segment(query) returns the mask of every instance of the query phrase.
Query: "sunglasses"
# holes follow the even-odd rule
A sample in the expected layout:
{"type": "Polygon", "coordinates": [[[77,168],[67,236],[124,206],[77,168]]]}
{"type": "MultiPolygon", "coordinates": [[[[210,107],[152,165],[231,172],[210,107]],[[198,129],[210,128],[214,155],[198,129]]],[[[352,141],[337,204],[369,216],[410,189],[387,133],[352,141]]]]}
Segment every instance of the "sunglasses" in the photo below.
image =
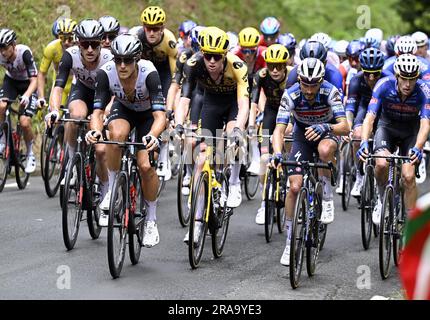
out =
{"type": "Polygon", "coordinates": [[[271,71],[272,71],[276,68],[279,71],[284,70],[286,68],[286,64],[282,63],[267,63],[267,68],[271,71]]]}
{"type": "Polygon", "coordinates": [[[299,77],[300,84],[301,84],[307,87],[314,87],[319,85],[323,80],[321,77],[321,79],[317,79],[310,81],[306,79],[301,78],[299,77]]]}
{"type": "Polygon", "coordinates": [[[363,74],[365,77],[369,77],[372,73],[376,79],[377,78],[381,76],[381,71],[379,70],[373,71],[363,70],[363,74]]]}
{"type": "Polygon", "coordinates": [[[62,42],[74,42],[75,40],[74,36],[72,35],[64,35],[66,34],[62,35],[60,33],[59,38],[62,42]]]}
{"type": "Polygon", "coordinates": [[[99,48],[101,44],[100,41],[79,41],[79,45],[85,49],[87,49],[91,46],[92,49],[97,49],[99,48]]]}
{"type": "Polygon", "coordinates": [[[111,43],[117,36],[117,34],[104,34],[103,38],[102,38],[103,40],[108,39],[111,43]]]}
{"type": "Polygon", "coordinates": [[[254,49],[242,48],[241,51],[243,54],[255,54],[257,50],[258,49],[254,49]]]}
{"type": "Polygon", "coordinates": [[[224,55],[220,54],[204,53],[203,55],[205,60],[210,61],[212,60],[212,57],[215,61],[219,61],[224,57],[222,56],[224,55]]]}
{"type": "Polygon", "coordinates": [[[132,57],[120,58],[122,57],[114,57],[114,62],[119,65],[123,63],[126,65],[129,65],[134,63],[135,61],[136,60],[132,57]]]}
{"type": "Polygon", "coordinates": [[[144,27],[146,31],[159,32],[164,28],[162,27],[158,27],[146,26],[144,27]]]}
{"type": "Polygon", "coordinates": [[[10,45],[11,44],[6,44],[2,43],[1,45],[0,43],[0,49],[5,49],[9,47],[10,45]]]}

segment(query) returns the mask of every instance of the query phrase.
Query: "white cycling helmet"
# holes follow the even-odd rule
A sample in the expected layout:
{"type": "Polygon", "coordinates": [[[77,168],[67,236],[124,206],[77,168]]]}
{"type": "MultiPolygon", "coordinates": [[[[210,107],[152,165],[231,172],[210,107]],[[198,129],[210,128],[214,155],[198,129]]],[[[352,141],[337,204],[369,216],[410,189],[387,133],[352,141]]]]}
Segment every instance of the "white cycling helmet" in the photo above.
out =
{"type": "Polygon", "coordinates": [[[322,81],[324,77],[325,73],[325,69],[324,65],[319,59],[313,58],[305,58],[300,65],[297,70],[299,79],[304,82],[307,83],[317,83],[322,81]]]}
{"type": "Polygon", "coordinates": [[[340,57],[346,57],[346,49],[349,44],[349,42],[345,40],[340,40],[336,42],[333,49],[336,54],[340,57]]]}
{"type": "Polygon", "coordinates": [[[394,48],[394,50],[397,55],[408,54],[415,54],[417,50],[417,45],[414,39],[410,36],[401,36],[396,42],[394,48]]]}
{"type": "Polygon", "coordinates": [[[409,79],[416,78],[419,76],[420,72],[419,73],[420,66],[418,60],[416,56],[412,54],[400,54],[402,55],[398,56],[395,62],[394,67],[394,71],[396,75],[400,75],[401,77],[409,79]]]}
{"type": "Polygon", "coordinates": [[[420,47],[428,44],[429,39],[427,35],[424,32],[418,31],[414,33],[413,33],[411,37],[415,40],[417,47],[420,47]]]}
{"type": "Polygon", "coordinates": [[[226,32],[229,40],[229,50],[231,50],[235,48],[239,45],[239,40],[238,36],[235,32],[229,31],[226,32]]]}
{"type": "Polygon", "coordinates": [[[372,28],[368,30],[367,31],[365,34],[365,38],[372,38],[376,40],[379,44],[382,42],[383,38],[383,32],[381,29],[377,28],[372,28]]]}
{"type": "Polygon", "coordinates": [[[141,26],[135,26],[131,28],[130,28],[128,32],[128,33],[133,35],[137,35],[140,30],[144,28],[141,26]]]}
{"type": "Polygon", "coordinates": [[[311,36],[310,40],[313,41],[317,41],[323,44],[326,50],[328,50],[332,41],[331,37],[325,33],[315,33],[315,34],[311,36]]]}

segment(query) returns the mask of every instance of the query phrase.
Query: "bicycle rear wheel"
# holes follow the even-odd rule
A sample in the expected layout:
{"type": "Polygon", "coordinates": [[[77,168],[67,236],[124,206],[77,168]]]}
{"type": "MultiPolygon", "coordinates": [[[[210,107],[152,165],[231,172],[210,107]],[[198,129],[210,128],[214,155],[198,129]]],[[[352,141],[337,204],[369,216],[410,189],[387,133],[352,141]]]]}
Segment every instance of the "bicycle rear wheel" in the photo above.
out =
{"type": "Polygon", "coordinates": [[[403,232],[406,221],[406,212],[404,200],[404,191],[402,186],[400,190],[400,195],[399,202],[395,208],[397,217],[396,219],[396,223],[393,227],[393,238],[394,236],[393,245],[393,255],[395,266],[399,265],[401,259],[401,255],[403,248],[403,232]]]}
{"type": "Polygon", "coordinates": [[[131,262],[134,266],[138,263],[140,258],[143,238],[144,230],[144,223],[146,216],[146,211],[140,177],[137,169],[132,178],[131,176],[131,184],[129,189],[130,195],[130,215],[128,232],[129,242],[129,254],[131,262]]]}
{"type": "Polygon", "coordinates": [[[278,202],[277,200],[276,220],[279,234],[284,232],[285,228],[286,219],[285,214],[285,200],[287,184],[286,178],[287,179],[289,178],[283,173],[281,173],[280,179],[280,183],[279,192],[280,192],[278,202]]]}
{"type": "Polygon", "coordinates": [[[392,245],[392,220],[394,208],[393,205],[393,189],[391,186],[387,186],[384,193],[383,203],[381,215],[379,238],[379,262],[380,272],[382,279],[386,279],[390,273],[390,264],[392,245]]]}
{"type": "Polygon", "coordinates": [[[265,230],[265,236],[266,242],[270,242],[272,237],[274,222],[276,212],[276,203],[275,199],[276,187],[276,180],[275,176],[276,172],[274,169],[269,169],[267,172],[266,186],[265,191],[265,224],[264,222],[265,230]]]}
{"type": "MultiPolygon", "coordinates": [[[[182,227],[188,226],[190,219],[190,211],[188,207],[188,201],[189,195],[183,195],[182,192],[183,180],[186,174],[192,174],[187,172],[188,169],[186,163],[186,155],[184,154],[181,159],[178,172],[177,189],[177,201],[178,215],[179,221],[182,227]]],[[[192,184],[191,180],[189,188],[191,193],[192,184]]]]}
{"type": "Polygon", "coordinates": [[[372,229],[373,225],[372,218],[373,210],[375,206],[375,195],[374,193],[375,189],[375,185],[373,166],[367,166],[365,172],[362,191],[361,192],[361,235],[363,247],[366,251],[369,247],[372,233],[372,229]]]}
{"type": "MultiPolygon", "coordinates": [[[[94,157],[94,153],[92,153],[88,164],[86,164],[86,168],[88,168],[88,172],[86,169],[86,174],[90,173],[87,177],[86,186],[89,190],[88,194],[90,198],[88,202],[91,208],[87,210],[87,223],[90,235],[92,239],[98,239],[100,235],[102,228],[99,224],[99,219],[101,212],[99,206],[101,194],[100,193],[100,183],[96,182],[96,163],[94,157]]],[[[95,152],[93,150],[89,152],[95,152]]]]}
{"type": "Polygon", "coordinates": [[[45,162],[46,156],[48,152],[48,149],[51,143],[52,137],[51,135],[50,137],[46,131],[42,136],[41,146],[40,153],[40,163],[42,179],[45,180],[45,162]]]}
{"type": "Polygon", "coordinates": [[[205,220],[206,211],[209,205],[209,180],[207,172],[202,172],[198,179],[192,194],[192,201],[190,213],[189,235],[188,248],[189,262],[192,268],[193,269],[197,268],[200,262],[202,256],[208,225],[208,224],[205,220]],[[195,232],[198,236],[194,239],[195,232]]]}
{"type": "Polygon", "coordinates": [[[227,235],[231,213],[233,209],[227,207],[227,202],[229,186],[228,180],[223,171],[219,176],[219,181],[221,184],[221,197],[218,210],[212,210],[212,219],[215,217],[214,221],[216,225],[214,227],[211,231],[212,235],[212,249],[214,257],[218,258],[222,256],[223,251],[227,235]]]}
{"type": "Polygon", "coordinates": [[[112,190],[112,194],[110,203],[109,218],[107,237],[107,248],[109,269],[112,277],[114,278],[118,278],[121,272],[125,256],[127,231],[126,220],[127,199],[128,195],[127,188],[127,180],[125,172],[119,172],[115,180],[112,190]]]}
{"type": "Polygon", "coordinates": [[[77,153],[69,164],[64,189],[64,200],[62,206],[62,228],[64,244],[68,250],[72,250],[76,242],[79,230],[80,223],[82,215],[82,205],[84,188],[82,178],[82,157],[77,153]]]}
{"type": "Polygon", "coordinates": [[[354,181],[353,180],[354,176],[353,173],[353,169],[354,165],[352,152],[350,143],[347,143],[344,148],[343,153],[343,158],[344,156],[342,175],[343,175],[342,202],[342,207],[344,211],[348,210],[351,194],[351,189],[354,181]]]}
{"type": "Polygon", "coordinates": [[[4,121],[0,129],[2,133],[2,140],[5,144],[2,153],[0,153],[0,193],[3,190],[5,185],[10,168],[10,143],[9,130],[9,126],[8,122],[4,121]]]}
{"type": "Polygon", "coordinates": [[[19,189],[24,189],[28,182],[29,178],[29,174],[25,172],[25,168],[27,163],[27,156],[24,137],[20,126],[18,126],[14,143],[15,155],[15,176],[17,184],[19,189]]]}
{"type": "Polygon", "coordinates": [[[43,177],[45,189],[48,197],[54,197],[58,190],[60,185],[61,179],[62,163],[64,159],[63,137],[64,137],[64,126],[59,126],[55,131],[52,138],[47,138],[47,142],[49,142],[45,149],[45,156],[43,172],[43,177]]]}
{"type": "Polygon", "coordinates": [[[308,209],[308,204],[307,193],[306,189],[302,188],[298,196],[296,204],[294,219],[292,227],[291,235],[290,250],[290,258],[289,273],[290,283],[293,289],[297,288],[299,284],[303,263],[303,260],[305,252],[305,232],[306,216],[308,209]]]}

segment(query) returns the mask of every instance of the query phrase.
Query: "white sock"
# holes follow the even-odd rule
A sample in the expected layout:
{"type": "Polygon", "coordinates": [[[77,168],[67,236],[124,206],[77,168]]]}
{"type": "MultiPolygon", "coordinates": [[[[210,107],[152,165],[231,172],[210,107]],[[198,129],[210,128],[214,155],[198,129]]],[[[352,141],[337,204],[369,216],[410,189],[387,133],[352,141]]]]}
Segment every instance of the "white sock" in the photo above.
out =
{"type": "Polygon", "coordinates": [[[168,144],[166,143],[162,143],[160,146],[160,152],[159,161],[165,163],[167,166],[168,147],[167,149],[168,144]]]}
{"type": "Polygon", "coordinates": [[[116,175],[118,171],[112,171],[108,169],[108,181],[109,181],[108,185],[108,189],[111,189],[113,186],[115,179],[116,175]]]}
{"type": "Polygon", "coordinates": [[[324,201],[328,201],[333,200],[333,193],[331,185],[331,183],[328,177],[324,176],[322,176],[323,188],[323,199],[324,201]]]}
{"type": "Polygon", "coordinates": [[[33,154],[33,150],[32,149],[34,140],[29,141],[31,142],[26,143],[27,151],[27,155],[31,155],[33,154]]]}
{"type": "Polygon", "coordinates": [[[286,221],[287,238],[287,239],[291,240],[292,226],[293,222],[292,220],[287,218],[286,221]]]}
{"type": "Polygon", "coordinates": [[[240,183],[240,179],[239,174],[240,176],[240,171],[241,165],[238,163],[234,163],[236,164],[231,165],[231,175],[229,179],[229,183],[232,185],[236,185],[240,183]]]}
{"type": "Polygon", "coordinates": [[[147,215],[145,220],[148,221],[156,221],[156,202],[158,201],[150,201],[145,199],[145,201],[147,208],[147,215]]]}
{"type": "Polygon", "coordinates": [[[261,208],[264,208],[265,206],[265,201],[264,199],[261,203],[261,208]]]}

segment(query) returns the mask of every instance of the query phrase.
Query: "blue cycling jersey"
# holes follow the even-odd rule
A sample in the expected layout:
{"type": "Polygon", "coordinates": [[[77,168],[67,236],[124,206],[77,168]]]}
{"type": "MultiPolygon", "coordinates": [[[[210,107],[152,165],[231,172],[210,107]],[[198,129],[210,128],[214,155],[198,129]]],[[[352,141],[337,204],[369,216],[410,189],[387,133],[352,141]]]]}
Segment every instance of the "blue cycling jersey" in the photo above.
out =
{"type": "Polygon", "coordinates": [[[281,100],[281,102],[276,121],[279,124],[289,124],[290,116],[292,114],[297,125],[301,127],[307,127],[314,124],[331,123],[336,123],[336,119],[346,117],[340,94],[336,87],[331,84],[327,81],[323,81],[319,91],[316,96],[315,103],[311,105],[309,104],[301,92],[299,83],[297,83],[290,88],[285,90],[281,100]]]}
{"type": "MultiPolygon", "coordinates": [[[[336,67],[329,63],[327,63],[325,67],[325,74],[324,79],[336,87],[341,95],[342,100],[343,98],[343,79],[342,75],[338,69],[336,67]]],[[[288,74],[288,76],[286,84],[286,88],[290,88],[291,87],[296,83],[298,82],[297,67],[296,65],[288,74]]]]}
{"type": "MultiPolygon", "coordinates": [[[[359,108],[367,108],[372,96],[372,90],[367,83],[364,76],[364,73],[361,71],[352,78],[348,88],[348,96],[345,108],[345,112],[352,112],[355,116],[359,108]]],[[[388,72],[384,71],[381,74],[381,78],[391,75],[388,72]]]]}
{"type": "Polygon", "coordinates": [[[395,76],[390,76],[379,80],[375,86],[368,108],[368,112],[377,115],[380,110],[381,114],[378,124],[402,127],[402,128],[409,127],[409,128],[416,127],[419,123],[419,119],[430,119],[430,89],[426,83],[419,78],[412,93],[402,102],[397,89],[397,81],[395,76]]]}

